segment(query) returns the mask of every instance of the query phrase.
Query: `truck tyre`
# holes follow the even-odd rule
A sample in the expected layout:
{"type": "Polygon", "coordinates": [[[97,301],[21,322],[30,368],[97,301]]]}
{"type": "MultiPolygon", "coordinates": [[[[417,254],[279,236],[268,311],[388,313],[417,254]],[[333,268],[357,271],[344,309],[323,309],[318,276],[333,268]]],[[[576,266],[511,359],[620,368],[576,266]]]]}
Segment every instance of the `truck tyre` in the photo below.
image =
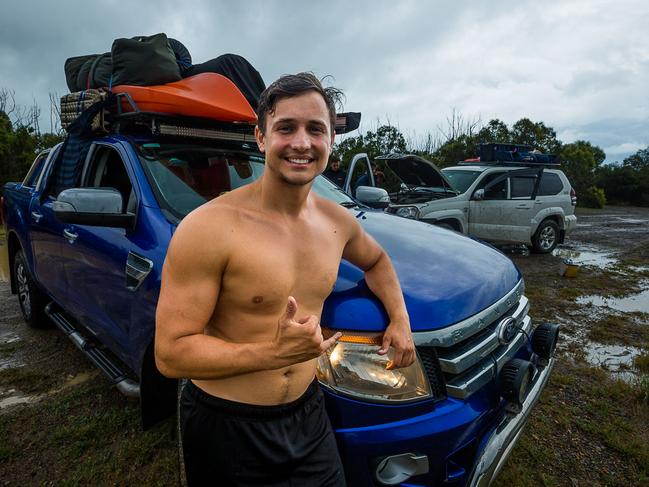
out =
{"type": "Polygon", "coordinates": [[[45,314],[44,309],[47,302],[47,297],[38,287],[32,278],[27,265],[25,257],[21,249],[15,255],[13,268],[21,311],[25,322],[31,327],[42,328],[49,326],[49,320],[45,314]]]}
{"type": "Polygon", "coordinates": [[[558,243],[559,239],[559,229],[557,224],[552,220],[546,218],[539,226],[532,239],[533,247],[533,251],[537,253],[548,253],[554,250],[558,243]]]}

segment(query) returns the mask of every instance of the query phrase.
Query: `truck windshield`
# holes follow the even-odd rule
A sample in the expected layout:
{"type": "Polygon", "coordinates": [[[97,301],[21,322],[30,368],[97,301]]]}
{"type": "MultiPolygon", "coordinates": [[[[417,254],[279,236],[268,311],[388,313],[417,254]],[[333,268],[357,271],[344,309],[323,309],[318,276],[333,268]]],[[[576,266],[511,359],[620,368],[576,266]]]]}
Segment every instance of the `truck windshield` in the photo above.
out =
{"type": "MultiPolygon", "coordinates": [[[[259,152],[248,150],[215,148],[207,145],[193,144],[158,143],[135,144],[139,158],[161,207],[171,212],[176,218],[181,219],[198,206],[224,193],[255,181],[264,173],[264,157],[259,152]]],[[[312,189],[319,195],[346,206],[354,201],[335,185],[322,176],[317,176],[312,189]]]]}
{"type": "Polygon", "coordinates": [[[468,189],[481,173],[481,171],[475,171],[451,169],[442,169],[442,171],[449,180],[453,187],[455,189],[460,193],[464,193],[468,189]]]}

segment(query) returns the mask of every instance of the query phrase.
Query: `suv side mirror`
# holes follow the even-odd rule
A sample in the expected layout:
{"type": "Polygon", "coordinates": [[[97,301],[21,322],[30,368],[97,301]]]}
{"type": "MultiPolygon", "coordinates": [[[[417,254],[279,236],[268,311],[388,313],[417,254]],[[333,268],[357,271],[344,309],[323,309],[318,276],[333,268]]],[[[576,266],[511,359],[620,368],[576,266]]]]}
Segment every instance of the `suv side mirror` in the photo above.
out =
{"type": "Polygon", "coordinates": [[[472,198],[470,198],[477,201],[481,201],[485,199],[485,190],[483,189],[479,189],[474,192],[472,198]]]}
{"type": "Polygon", "coordinates": [[[132,229],[135,223],[135,215],[122,213],[123,202],[121,193],[114,188],[71,188],[61,192],[53,205],[54,214],[57,219],[64,223],[132,229]]]}
{"type": "Polygon", "coordinates": [[[385,208],[389,206],[390,202],[388,193],[386,189],[366,186],[359,186],[356,190],[356,198],[361,202],[373,208],[385,208]]]}

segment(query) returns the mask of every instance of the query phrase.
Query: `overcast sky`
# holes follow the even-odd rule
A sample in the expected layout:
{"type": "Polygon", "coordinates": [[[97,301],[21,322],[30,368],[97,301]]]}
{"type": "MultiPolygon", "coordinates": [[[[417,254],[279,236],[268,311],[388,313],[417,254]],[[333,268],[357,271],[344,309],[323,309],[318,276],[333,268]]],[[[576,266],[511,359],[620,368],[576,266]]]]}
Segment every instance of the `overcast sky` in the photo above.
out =
{"type": "Polygon", "coordinates": [[[389,121],[415,142],[429,132],[436,136],[454,109],[466,119],[486,122],[496,117],[510,125],[524,116],[555,128],[561,141],[587,140],[603,149],[611,163],[649,145],[649,1],[643,0],[454,1],[283,1],[277,0],[217,1],[136,1],[132,2],[60,0],[56,1],[4,0],[0,22],[0,87],[14,91],[18,102],[27,106],[35,100],[42,108],[41,130],[50,130],[48,92],[67,93],[63,67],[67,57],[110,51],[113,39],[162,32],[185,43],[196,64],[230,51],[245,56],[259,71],[267,84],[282,74],[311,70],[319,76],[333,75],[335,85],[346,91],[346,110],[363,112],[362,131],[376,128],[377,124],[389,121]]]}

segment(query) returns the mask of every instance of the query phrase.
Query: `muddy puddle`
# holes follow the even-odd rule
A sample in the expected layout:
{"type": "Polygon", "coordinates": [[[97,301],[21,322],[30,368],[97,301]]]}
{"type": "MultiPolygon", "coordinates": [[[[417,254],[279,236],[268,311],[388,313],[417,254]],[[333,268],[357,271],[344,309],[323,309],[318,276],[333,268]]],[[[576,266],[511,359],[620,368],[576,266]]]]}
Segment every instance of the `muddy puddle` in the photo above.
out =
{"type": "Polygon", "coordinates": [[[637,374],[634,370],[634,360],[638,355],[642,354],[642,350],[636,347],[617,345],[609,345],[592,342],[587,342],[583,347],[586,361],[590,364],[609,371],[613,377],[628,382],[633,382],[637,379],[637,374]]]}
{"type": "Polygon", "coordinates": [[[11,389],[0,395],[0,410],[10,408],[10,407],[22,404],[26,404],[37,401],[39,398],[36,396],[32,396],[24,395],[14,389],[11,389]]]}
{"type": "Polygon", "coordinates": [[[630,383],[635,383],[638,379],[638,373],[634,367],[634,359],[645,352],[643,349],[637,347],[624,345],[614,345],[598,343],[585,338],[583,332],[578,332],[578,336],[574,336],[563,333],[560,336],[560,340],[557,346],[559,351],[564,353],[575,354],[582,357],[589,365],[608,371],[612,378],[623,380],[630,383]],[[574,352],[576,348],[579,352],[574,352]]]}
{"type": "MultiPolygon", "coordinates": [[[[577,304],[591,304],[598,307],[606,307],[623,312],[639,312],[649,314],[649,282],[645,282],[642,287],[646,289],[639,293],[619,298],[604,297],[597,295],[586,296],[577,298],[577,304]]],[[[649,326],[649,322],[645,325],[649,326]]]]}
{"type": "Polygon", "coordinates": [[[593,266],[601,268],[611,267],[619,262],[614,252],[602,249],[595,246],[573,242],[569,243],[571,244],[562,245],[556,248],[552,253],[553,256],[580,266],[593,266]]]}

